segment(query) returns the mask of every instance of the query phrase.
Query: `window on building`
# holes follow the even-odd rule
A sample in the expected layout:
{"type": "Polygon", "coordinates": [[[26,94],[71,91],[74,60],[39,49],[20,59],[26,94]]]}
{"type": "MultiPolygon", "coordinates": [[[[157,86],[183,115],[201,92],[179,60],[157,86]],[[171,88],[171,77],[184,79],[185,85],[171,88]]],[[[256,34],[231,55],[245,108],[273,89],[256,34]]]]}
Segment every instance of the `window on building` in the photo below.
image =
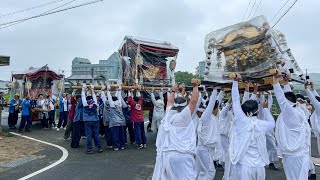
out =
{"type": "Polygon", "coordinates": [[[100,83],[100,80],[98,80],[97,83],[100,83]]]}
{"type": "Polygon", "coordinates": [[[86,83],[86,80],[83,80],[83,83],[86,83]]]}

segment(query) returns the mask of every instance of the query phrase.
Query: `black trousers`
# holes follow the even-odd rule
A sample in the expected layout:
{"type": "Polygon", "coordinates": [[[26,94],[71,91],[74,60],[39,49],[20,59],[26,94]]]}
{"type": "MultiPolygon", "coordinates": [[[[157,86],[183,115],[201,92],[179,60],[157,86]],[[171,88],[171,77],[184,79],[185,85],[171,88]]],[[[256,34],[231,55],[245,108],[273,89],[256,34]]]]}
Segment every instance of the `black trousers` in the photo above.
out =
{"type": "Polygon", "coordinates": [[[17,125],[18,117],[18,112],[13,112],[15,113],[9,113],[8,122],[9,128],[15,127],[17,125]]]}

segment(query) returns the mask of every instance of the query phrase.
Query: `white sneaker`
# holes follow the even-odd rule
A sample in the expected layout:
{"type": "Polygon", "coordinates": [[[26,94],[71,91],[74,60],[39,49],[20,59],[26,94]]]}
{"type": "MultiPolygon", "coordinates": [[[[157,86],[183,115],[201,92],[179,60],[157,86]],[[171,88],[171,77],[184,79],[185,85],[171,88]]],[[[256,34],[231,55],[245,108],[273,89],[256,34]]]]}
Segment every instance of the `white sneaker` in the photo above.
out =
{"type": "Polygon", "coordinates": [[[57,128],[56,130],[59,131],[61,129],[57,128]]]}
{"type": "Polygon", "coordinates": [[[118,148],[114,148],[114,151],[118,151],[119,149],[118,148]]]}
{"type": "Polygon", "coordinates": [[[146,144],[143,144],[143,147],[146,148],[147,147],[146,144]]]}
{"type": "Polygon", "coordinates": [[[62,128],[65,130],[66,130],[66,127],[62,128]]]}

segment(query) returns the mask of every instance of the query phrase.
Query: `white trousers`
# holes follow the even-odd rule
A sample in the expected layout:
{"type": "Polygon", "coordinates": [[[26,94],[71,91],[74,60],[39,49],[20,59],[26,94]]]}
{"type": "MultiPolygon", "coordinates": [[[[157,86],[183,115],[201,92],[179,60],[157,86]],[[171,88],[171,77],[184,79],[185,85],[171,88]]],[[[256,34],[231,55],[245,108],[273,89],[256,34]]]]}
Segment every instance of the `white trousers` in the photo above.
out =
{"type": "Polygon", "coordinates": [[[161,180],[181,180],[179,179],[188,180],[194,180],[196,179],[195,168],[195,159],[193,155],[191,154],[180,153],[176,152],[172,153],[168,152],[170,153],[166,153],[165,158],[164,169],[164,173],[162,177],[161,176],[161,180]]]}
{"type": "Polygon", "coordinates": [[[238,176],[238,180],[265,180],[265,167],[251,167],[238,163],[236,165],[238,176]]]}
{"type": "Polygon", "coordinates": [[[198,148],[197,146],[196,163],[196,172],[197,176],[196,179],[199,180],[213,180],[215,176],[216,171],[214,166],[212,153],[211,152],[209,148],[203,146],[199,146],[198,148]]]}
{"type": "Polygon", "coordinates": [[[283,156],[283,165],[286,176],[286,179],[291,180],[307,180],[308,178],[308,173],[310,165],[310,159],[309,155],[304,155],[306,156],[283,156]]]}
{"type": "Polygon", "coordinates": [[[269,155],[269,161],[272,163],[276,161],[278,161],[277,150],[276,144],[276,140],[274,134],[268,134],[267,133],[266,138],[267,151],[269,155]]]}
{"type": "Polygon", "coordinates": [[[317,139],[317,142],[318,152],[320,156],[320,135],[319,134],[315,134],[317,139]]]}

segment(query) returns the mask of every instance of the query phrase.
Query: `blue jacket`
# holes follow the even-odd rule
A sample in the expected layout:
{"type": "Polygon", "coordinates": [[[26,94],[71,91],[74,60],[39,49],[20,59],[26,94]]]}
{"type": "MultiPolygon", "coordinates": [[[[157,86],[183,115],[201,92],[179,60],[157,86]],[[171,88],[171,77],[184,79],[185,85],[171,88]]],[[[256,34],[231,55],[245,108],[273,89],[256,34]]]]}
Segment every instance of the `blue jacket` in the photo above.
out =
{"type": "MultiPolygon", "coordinates": [[[[60,112],[63,112],[64,111],[64,107],[63,98],[61,97],[59,101],[60,107],[60,112]]],[[[67,99],[67,109],[69,105],[69,102],[67,99]]]]}
{"type": "Polygon", "coordinates": [[[91,104],[93,105],[90,105],[83,107],[83,121],[99,121],[97,109],[97,105],[95,104],[91,104]]]}
{"type": "MultiPolygon", "coordinates": [[[[14,104],[16,104],[17,103],[15,99],[12,99],[10,102],[9,113],[14,113],[15,109],[14,104]]],[[[22,100],[19,99],[19,104],[21,105],[22,104],[22,100]]]]}
{"type": "Polygon", "coordinates": [[[22,116],[26,116],[30,115],[31,105],[30,100],[25,100],[27,99],[23,100],[22,107],[22,116]]]}
{"type": "Polygon", "coordinates": [[[82,101],[79,101],[76,106],[75,108],[75,112],[73,122],[82,121],[83,121],[83,106],[82,101]]]}
{"type": "Polygon", "coordinates": [[[130,111],[128,106],[124,108],[122,108],[122,111],[125,118],[126,123],[129,124],[130,122],[130,111]]]}

